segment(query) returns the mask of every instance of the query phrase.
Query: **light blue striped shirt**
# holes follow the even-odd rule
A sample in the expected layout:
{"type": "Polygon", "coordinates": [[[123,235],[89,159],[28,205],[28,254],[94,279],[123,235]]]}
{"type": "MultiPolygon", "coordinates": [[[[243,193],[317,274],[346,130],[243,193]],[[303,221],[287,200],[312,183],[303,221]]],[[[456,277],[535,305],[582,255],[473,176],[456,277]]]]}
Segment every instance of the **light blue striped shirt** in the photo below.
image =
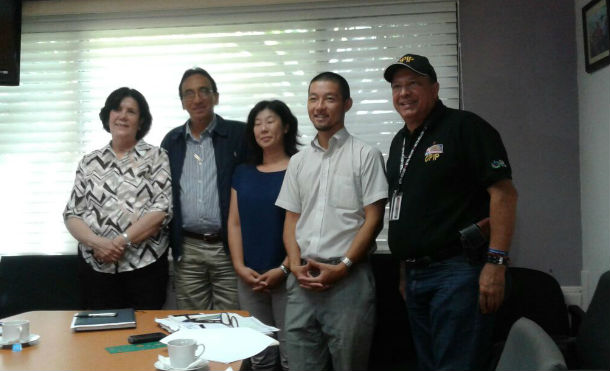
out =
{"type": "Polygon", "coordinates": [[[221,231],[221,217],[217,181],[217,172],[212,138],[211,134],[216,126],[217,120],[215,115],[213,120],[201,134],[199,141],[193,138],[189,123],[190,119],[186,124],[186,152],[180,182],[180,199],[182,211],[183,228],[189,231],[197,233],[209,233],[221,231]]]}

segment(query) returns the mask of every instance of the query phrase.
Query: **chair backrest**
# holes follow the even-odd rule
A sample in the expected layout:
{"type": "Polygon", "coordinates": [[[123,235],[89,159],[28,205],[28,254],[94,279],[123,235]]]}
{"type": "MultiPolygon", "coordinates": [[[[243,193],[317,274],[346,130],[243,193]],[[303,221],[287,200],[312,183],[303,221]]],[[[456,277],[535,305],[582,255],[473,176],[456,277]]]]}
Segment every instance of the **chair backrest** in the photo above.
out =
{"type": "Polygon", "coordinates": [[[592,369],[610,369],[610,271],[606,271],[600,278],[588,309],[581,324],[576,340],[576,345],[577,355],[579,362],[579,368],[592,369]]]}
{"type": "Polygon", "coordinates": [[[556,279],[548,273],[533,269],[516,267],[509,267],[509,285],[505,301],[496,315],[493,338],[494,342],[500,342],[506,338],[511,327],[519,318],[524,317],[531,319],[544,329],[548,334],[554,337],[569,336],[569,318],[564,296],[560,286],[556,279]]]}
{"type": "Polygon", "coordinates": [[[32,310],[63,310],[78,309],[82,306],[81,297],[81,286],[78,277],[78,257],[74,255],[31,255],[29,256],[3,256],[0,260],[0,318],[32,310]]]}
{"type": "Polygon", "coordinates": [[[495,371],[500,371],[519,370],[523,371],[534,370],[538,371],[555,370],[565,370],[567,369],[563,355],[555,343],[547,333],[538,325],[534,322],[526,318],[520,318],[515,322],[510,331],[503,351],[495,371]]]}

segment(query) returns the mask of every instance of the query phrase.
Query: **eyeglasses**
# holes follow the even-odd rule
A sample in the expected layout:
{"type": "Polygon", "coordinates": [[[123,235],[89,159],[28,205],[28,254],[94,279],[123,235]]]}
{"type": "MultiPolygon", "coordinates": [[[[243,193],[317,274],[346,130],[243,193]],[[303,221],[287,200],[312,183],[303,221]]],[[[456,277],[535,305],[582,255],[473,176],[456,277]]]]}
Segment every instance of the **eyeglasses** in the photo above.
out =
{"type": "Polygon", "coordinates": [[[206,87],[202,87],[197,90],[198,91],[192,90],[188,90],[183,93],[183,100],[188,101],[193,101],[197,95],[201,98],[207,98],[211,96],[214,92],[211,88],[206,87]]]}
{"type": "Polygon", "coordinates": [[[235,316],[230,314],[226,312],[222,312],[217,314],[211,315],[204,315],[206,316],[197,315],[199,317],[195,317],[196,315],[185,315],[188,321],[190,322],[202,324],[209,323],[217,323],[222,324],[228,327],[234,328],[239,327],[238,320],[235,316]]]}

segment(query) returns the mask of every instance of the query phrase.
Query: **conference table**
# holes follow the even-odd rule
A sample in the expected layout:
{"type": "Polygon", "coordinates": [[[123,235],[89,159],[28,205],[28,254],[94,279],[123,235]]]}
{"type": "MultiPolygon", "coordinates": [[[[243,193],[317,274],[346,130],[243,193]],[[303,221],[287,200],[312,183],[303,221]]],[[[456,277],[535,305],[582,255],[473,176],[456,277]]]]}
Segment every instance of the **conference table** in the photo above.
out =
{"type": "MultiPolygon", "coordinates": [[[[0,348],[0,370],[68,370],[91,371],[101,370],[130,371],[149,371],[156,370],[154,364],[157,360],[159,354],[168,357],[167,347],[111,354],[104,348],[115,346],[128,345],[127,338],[131,335],[155,332],[165,332],[153,319],[158,318],[164,318],[171,314],[204,313],[216,313],[222,311],[154,310],[136,310],[136,328],[78,332],[73,332],[70,327],[73,316],[78,310],[72,311],[36,311],[26,312],[3,319],[25,319],[30,321],[30,333],[40,335],[40,339],[32,345],[26,346],[19,352],[13,352],[10,347],[0,348]]],[[[237,361],[229,364],[214,362],[209,362],[210,370],[225,370],[230,366],[236,371],[240,369],[241,361],[237,361]]],[[[249,312],[241,311],[231,311],[247,317],[249,312]]]]}

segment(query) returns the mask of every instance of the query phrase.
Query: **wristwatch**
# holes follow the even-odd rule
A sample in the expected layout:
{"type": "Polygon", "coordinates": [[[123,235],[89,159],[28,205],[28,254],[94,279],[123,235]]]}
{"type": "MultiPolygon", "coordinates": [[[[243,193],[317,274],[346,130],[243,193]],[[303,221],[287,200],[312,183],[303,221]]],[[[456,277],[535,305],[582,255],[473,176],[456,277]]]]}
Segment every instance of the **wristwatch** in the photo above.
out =
{"type": "Polygon", "coordinates": [[[353,265],[353,262],[346,256],[344,256],[341,260],[341,262],[345,264],[348,269],[353,265]]]}
{"type": "Polygon", "coordinates": [[[279,267],[283,272],[285,276],[287,276],[291,273],[290,272],[287,267],[283,264],[282,263],[279,267]]]}
{"type": "Polygon", "coordinates": [[[126,232],[124,232],[120,235],[125,239],[126,243],[127,248],[128,247],[132,247],[133,245],[128,236],[126,232]]]}
{"type": "Polygon", "coordinates": [[[507,256],[502,256],[497,254],[493,254],[489,253],[487,256],[487,263],[489,263],[497,265],[503,265],[508,266],[510,262],[510,258],[507,256]]]}

